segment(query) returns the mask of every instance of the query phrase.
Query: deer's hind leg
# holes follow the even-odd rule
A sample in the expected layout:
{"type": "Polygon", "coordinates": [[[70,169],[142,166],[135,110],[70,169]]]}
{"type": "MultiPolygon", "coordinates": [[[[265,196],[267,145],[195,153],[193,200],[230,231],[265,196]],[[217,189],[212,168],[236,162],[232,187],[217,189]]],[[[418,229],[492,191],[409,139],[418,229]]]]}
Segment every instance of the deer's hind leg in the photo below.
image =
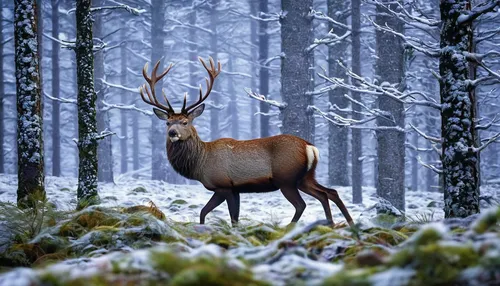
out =
{"type": "Polygon", "coordinates": [[[322,192],[320,192],[310,186],[306,183],[302,182],[299,186],[299,189],[303,192],[317,199],[321,203],[325,213],[325,216],[329,224],[334,225],[333,219],[327,194],[322,192]]]}
{"type": "Polygon", "coordinates": [[[306,204],[300,194],[298,190],[295,186],[284,186],[280,188],[282,193],[285,197],[295,208],[295,213],[292,219],[291,223],[296,223],[300,218],[302,214],[306,207],[306,204]]]}

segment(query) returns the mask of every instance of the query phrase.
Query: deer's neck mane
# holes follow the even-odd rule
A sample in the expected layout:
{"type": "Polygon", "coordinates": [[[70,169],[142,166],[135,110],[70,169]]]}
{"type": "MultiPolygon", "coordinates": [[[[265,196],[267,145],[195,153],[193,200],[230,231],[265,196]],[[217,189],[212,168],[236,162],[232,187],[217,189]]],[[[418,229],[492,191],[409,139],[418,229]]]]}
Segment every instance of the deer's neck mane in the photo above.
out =
{"type": "Polygon", "coordinates": [[[198,170],[201,168],[205,158],[205,143],[200,139],[196,133],[186,140],[171,142],[168,138],[167,147],[167,154],[169,161],[173,168],[173,169],[186,178],[198,180],[200,179],[200,173],[198,170]]]}

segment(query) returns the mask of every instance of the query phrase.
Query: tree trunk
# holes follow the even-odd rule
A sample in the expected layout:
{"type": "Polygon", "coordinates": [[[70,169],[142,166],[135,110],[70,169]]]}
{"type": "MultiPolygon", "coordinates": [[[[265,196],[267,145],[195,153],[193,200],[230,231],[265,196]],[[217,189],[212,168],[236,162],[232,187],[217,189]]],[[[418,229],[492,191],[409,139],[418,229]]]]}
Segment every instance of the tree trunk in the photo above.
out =
{"type": "MultiPolygon", "coordinates": [[[[214,33],[210,37],[210,47],[211,55],[216,63],[218,59],[218,49],[217,38],[218,36],[217,31],[218,13],[216,9],[219,3],[219,0],[211,0],[210,3],[211,8],[210,13],[210,30],[214,33]]],[[[220,138],[220,132],[219,127],[220,123],[219,116],[219,109],[212,107],[210,109],[210,123],[211,141],[216,140],[220,138]]],[[[220,94],[217,92],[220,91],[218,82],[216,81],[214,85],[214,89],[216,92],[211,94],[212,101],[215,106],[220,106],[220,94]]]]}
{"type": "Polygon", "coordinates": [[[97,152],[97,145],[96,102],[96,93],[94,87],[94,63],[93,48],[92,25],[93,20],[90,9],[91,5],[91,0],[76,0],[76,24],[77,28],[76,49],[76,60],[78,91],[78,133],[79,167],[77,196],[78,200],[78,209],[83,208],[89,205],[99,203],[99,198],[97,188],[98,163],[97,152]]]}
{"type": "MultiPolygon", "coordinates": [[[[54,99],[52,102],[52,176],[61,176],[61,157],[60,122],[60,102],[54,99]]],[[[52,66],[51,70],[52,74],[52,96],[56,98],[60,98],[60,78],[59,55],[60,44],[56,41],[52,41],[52,66]]],[[[60,0],[52,0],[52,38],[59,38],[59,4],[60,0]]]]}
{"type": "Polygon", "coordinates": [[[312,20],[308,15],[310,7],[312,7],[312,0],[297,1],[289,0],[281,0],[282,10],[288,13],[280,19],[281,25],[281,49],[285,56],[282,61],[281,70],[281,92],[283,101],[289,105],[281,111],[282,123],[282,132],[285,134],[291,134],[302,138],[306,140],[311,140],[310,135],[310,114],[306,109],[311,103],[311,96],[305,95],[310,86],[309,80],[310,76],[311,55],[305,50],[311,42],[310,39],[312,35],[312,20]]]}
{"type": "MultiPolygon", "coordinates": [[[[351,151],[352,177],[353,203],[358,204],[362,203],[362,176],[363,172],[362,155],[362,135],[360,129],[352,129],[352,153],[351,151]]],[[[352,50],[352,59],[351,66],[353,73],[357,74],[361,76],[360,49],[361,48],[360,39],[360,19],[361,15],[360,10],[360,0],[352,0],[352,42],[351,46],[352,50]]],[[[359,121],[362,117],[360,113],[361,109],[358,105],[352,103],[352,118],[359,121]]],[[[359,93],[351,92],[353,99],[361,102],[361,97],[359,93]]],[[[356,85],[357,81],[352,83],[356,85]]]]}
{"type": "MultiPolygon", "coordinates": [[[[97,132],[110,131],[109,116],[108,112],[104,111],[104,106],[103,101],[105,100],[107,91],[106,86],[102,83],[101,79],[104,79],[105,75],[104,58],[104,50],[98,50],[94,56],[94,83],[97,96],[97,132]]],[[[111,135],[104,138],[98,141],[98,159],[99,163],[98,176],[98,181],[103,182],[113,182],[113,170],[112,147],[111,135]]],[[[103,35],[103,14],[96,14],[94,17],[93,31],[96,38],[101,38],[103,35]]],[[[103,2],[102,0],[94,1],[95,6],[102,6],[103,2]]]]}
{"type": "MultiPolygon", "coordinates": [[[[382,127],[392,128],[394,129],[376,130],[377,144],[378,172],[377,185],[377,195],[385,199],[402,212],[405,210],[405,133],[404,129],[405,125],[404,107],[403,103],[394,100],[386,96],[378,96],[378,108],[389,115],[395,121],[393,122],[385,118],[377,117],[377,126],[382,127]]],[[[386,82],[399,84],[399,91],[404,89],[403,75],[404,71],[403,62],[404,61],[403,54],[404,50],[401,40],[392,34],[377,30],[376,33],[376,47],[377,51],[376,70],[377,77],[381,83],[386,82]]],[[[403,23],[396,18],[389,14],[383,6],[377,4],[376,11],[376,20],[377,24],[383,26],[385,25],[399,33],[404,33],[403,23]]],[[[391,10],[397,10],[398,5],[394,4],[390,5],[387,0],[383,1],[391,10]]]]}
{"type": "MultiPolygon", "coordinates": [[[[267,33],[268,25],[268,21],[259,21],[259,62],[260,66],[259,77],[259,93],[265,96],[269,96],[269,64],[265,64],[268,58],[269,48],[269,37],[267,33]]],[[[260,137],[262,138],[270,136],[269,125],[269,105],[264,102],[260,102],[260,137]]],[[[268,13],[268,0],[260,0],[259,9],[261,13],[268,13]]]]}
{"type": "MultiPolygon", "coordinates": [[[[4,119],[5,121],[4,114],[4,107],[3,105],[5,93],[4,82],[4,63],[3,59],[4,55],[3,51],[4,45],[0,45],[0,173],[5,173],[4,164],[5,164],[4,159],[6,155],[3,147],[4,141],[4,119]]],[[[0,43],[3,43],[3,27],[0,26],[0,43]]],[[[0,23],[3,23],[3,16],[0,12],[0,23]]]]}
{"type": "MultiPolygon", "coordinates": [[[[251,55],[251,88],[254,92],[257,88],[257,76],[256,72],[258,68],[256,63],[258,59],[258,56],[256,47],[258,46],[257,37],[257,21],[250,18],[250,31],[251,55]]],[[[250,103],[250,138],[258,138],[258,120],[254,117],[257,112],[257,100],[251,100],[250,103]]],[[[258,4],[257,0],[250,0],[249,4],[250,6],[250,15],[256,15],[258,10],[257,8],[258,4]]],[[[261,118],[262,114],[258,117],[261,118]]]]}
{"type": "MultiPolygon", "coordinates": [[[[227,80],[228,84],[228,93],[230,94],[231,100],[229,108],[229,115],[231,119],[231,137],[234,139],[239,139],[239,121],[237,103],[237,98],[232,76],[230,75],[229,75],[227,80]]],[[[233,58],[230,56],[228,60],[228,70],[229,72],[233,72],[233,58]]]]}
{"type": "MultiPolygon", "coordinates": [[[[128,138],[128,119],[126,110],[120,110],[120,136],[121,134],[120,143],[120,158],[121,156],[120,165],[120,173],[122,174],[128,172],[128,144],[127,146],[128,138]]],[[[124,43],[120,50],[120,56],[121,70],[120,81],[123,86],[128,85],[127,78],[127,56],[126,43],[124,43]]],[[[126,99],[129,94],[128,92],[124,92],[121,96],[121,103],[126,104],[128,103],[126,99]]],[[[127,36],[127,30],[122,28],[121,33],[121,38],[126,40],[127,36]]]]}
{"type": "Polygon", "coordinates": [[[17,118],[18,168],[18,179],[17,202],[19,207],[34,207],[37,200],[45,200],[44,177],[43,139],[42,114],[38,47],[37,43],[36,0],[15,0],[14,21],[15,53],[16,77],[17,107],[18,114],[17,118]]]}
{"type": "MultiPolygon", "coordinates": [[[[418,181],[419,177],[419,166],[417,158],[418,154],[418,150],[412,150],[411,155],[412,153],[411,160],[411,191],[418,191],[418,187],[419,185],[418,181]]],[[[419,147],[419,141],[418,143],[419,135],[415,132],[413,132],[411,136],[412,145],[417,148],[419,147]]],[[[416,120],[414,120],[414,124],[418,124],[416,120]]]]}
{"type": "Polygon", "coordinates": [[[474,105],[476,101],[473,90],[469,87],[469,64],[463,53],[472,51],[472,23],[468,22],[462,23],[457,23],[459,16],[470,9],[471,1],[463,0],[441,1],[440,7],[442,24],[441,37],[441,49],[439,65],[441,79],[440,86],[440,94],[443,107],[441,111],[442,129],[442,160],[444,195],[445,204],[444,209],[445,217],[465,217],[479,212],[479,184],[478,153],[472,149],[477,144],[474,119],[476,118],[474,105]]]}
{"type": "MultiPolygon", "coordinates": [[[[152,179],[166,181],[168,172],[167,168],[166,147],[166,132],[165,123],[159,120],[156,116],[152,116],[152,132],[151,136],[152,144],[151,152],[152,164],[152,179]]],[[[164,56],[164,43],[165,35],[164,37],[165,14],[166,6],[165,1],[161,0],[152,0],[151,11],[152,15],[151,36],[152,49],[151,58],[151,63],[154,64],[164,56]]],[[[156,84],[156,90],[161,91],[163,84],[163,80],[162,80],[156,84]]],[[[164,62],[161,62],[159,66],[158,70],[162,71],[164,68],[164,62]]]]}
{"type": "MultiPolygon", "coordinates": [[[[344,127],[338,126],[333,124],[329,124],[328,143],[328,157],[329,185],[345,186],[349,186],[348,169],[348,129],[344,127]]],[[[339,65],[337,61],[341,62],[346,66],[348,44],[347,40],[328,47],[328,58],[329,76],[344,79],[347,83],[347,77],[344,69],[339,65]]],[[[348,2],[343,0],[327,0],[328,10],[328,16],[338,22],[347,24],[348,10],[348,2]]],[[[335,105],[342,109],[348,108],[348,101],[343,95],[347,93],[346,88],[337,88],[329,93],[329,100],[332,105],[335,105]]],[[[340,36],[346,33],[346,29],[332,25],[330,25],[329,30],[334,29],[335,33],[340,36]]],[[[347,112],[335,111],[339,115],[344,117],[348,116],[347,112]]]]}

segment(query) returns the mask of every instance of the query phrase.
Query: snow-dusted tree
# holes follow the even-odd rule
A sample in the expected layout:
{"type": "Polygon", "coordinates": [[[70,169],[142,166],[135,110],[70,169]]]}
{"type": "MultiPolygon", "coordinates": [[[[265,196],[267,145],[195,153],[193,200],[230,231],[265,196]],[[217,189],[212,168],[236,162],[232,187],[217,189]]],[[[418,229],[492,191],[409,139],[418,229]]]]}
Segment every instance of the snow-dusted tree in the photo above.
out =
{"type": "MultiPolygon", "coordinates": [[[[405,207],[405,144],[406,136],[404,128],[405,126],[405,115],[404,104],[402,100],[397,100],[388,96],[378,96],[378,108],[385,116],[377,116],[377,124],[378,128],[376,132],[378,168],[377,173],[377,195],[392,203],[399,210],[404,211],[405,207]]],[[[377,54],[376,67],[376,77],[381,84],[397,84],[398,90],[403,91],[405,87],[404,79],[403,57],[404,49],[402,40],[391,33],[378,30],[376,32],[376,50],[377,54]]],[[[391,16],[383,5],[377,5],[376,10],[376,23],[382,26],[386,26],[398,33],[403,33],[403,22],[397,18],[391,16]]],[[[397,4],[388,4],[389,0],[383,0],[382,2],[390,8],[394,10],[398,7],[397,4]]]]}
{"type": "Polygon", "coordinates": [[[36,14],[36,0],[15,0],[14,19],[15,49],[17,106],[18,114],[18,133],[17,137],[18,151],[18,180],[17,201],[19,207],[29,207],[33,206],[36,200],[45,199],[44,176],[42,110],[39,67],[36,14]]]}
{"type": "MultiPolygon", "coordinates": [[[[269,45],[268,22],[264,20],[259,22],[259,28],[258,32],[259,36],[259,62],[260,66],[259,73],[259,93],[267,97],[269,94],[269,65],[268,61],[269,53],[269,45]]],[[[260,136],[261,138],[270,136],[269,125],[269,105],[264,102],[260,102],[260,136]]],[[[268,6],[268,0],[259,0],[259,12],[265,14],[269,13],[268,6]]]]}
{"type": "MultiPolygon", "coordinates": [[[[107,89],[103,82],[105,78],[105,51],[103,47],[100,47],[96,52],[94,56],[94,83],[97,96],[97,115],[97,133],[106,132],[110,131],[109,113],[104,110],[104,101],[107,93],[107,89]]],[[[113,162],[111,140],[111,136],[108,136],[98,141],[98,151],[97,149],[99,166],[98,171],[98,181],[105,182],[113,182],[113,162]]],[[[98,39],[99,43],[103,43],[102,37],[104,37],[103,28],[105,19],[103,13],[94,13],[93,35],[94,39],[98,39]]],[[[94,1],[94,5],[97,7],[101,7],[105,3],[101,0],[94,1]]]]}
{"type": "MultiPolygon", "coordinates": [[[[329,124],[328,141],[328,155],[329,153],[328,164],[329,184],[334,185],[345,186],[349,185],[348,167],[347,163],[348,157],[348,128],[344,126],[329,124]]],[[[339,65],[338,61],[347,64],[348,60],[348,48],[349,44],[345,39],[329,46],[328,49],[328,58],[329,76],[343,79],[347,81],[347,77],[343,68],[339,65]]],[[[349,6],[349,2],[344,0],[327,0],[327,6],[328,16],[337,22],[346,25],[342,27],[330,23],[329,28],[332,32],[333,28],[336,34],[343,35],[347,32],[347,22],[349,6]]],[[[343,111],[348,107],[348,101],[344,96],[348,89],[343,88],[337,88],[329,92],[329,100],[331,104],[337,106],[340,110],[336,112],[341,116],[347,117],[347,112],[343,111]]]]}
{"type": "MultiPolygon", "coordinates": [[[[360,129],[352,129],[351,154],[352,174],[351,179],[353,195],[352,193],[353,203],[357,204],[362,203],[363,164],[362,163],[362,135],[360,129]]],[[[351,0],[351,26],[352,30],[351,43],[351,68],[353,73],[361,75],[361,39],[360,35],[361,31],[361,0],[351,0]]],[[[355,120],[361,120],[361,107],[357,104],[352,104],[352,118],[355,120]]],[[[353,99],[359,102],[361,101],[361,97],[359,93],[353,90],[352,95],[353,99]]],[[[357,85],[356,80],[352,84],[357,85]]]]}
{"type": "MultiPolygon", "coordinates": [[[[61,176],[61,156],[60,115],[60,102],[57,100],[53,100],[52,103],[52,176],[61,176]]],[[[51,82],[52,86],[52,95],[55,99],[60,97],[60,77],[59,54],[60,45],[58,41],[52,41],[52,50],[51,48],[52,64],[51,70],[52,76],[51,82]]],[[[59,36],[59,28],[60,24],[59,19],[59,4],[60,0],[51,0],[52,10],[52,37],[56,40],[59,36]]]]}
{"type": "Polygon", "coordinates": [[[478,153],[473,146],[477,146],[477,133],[475,129],[476,107],[476,100],[472,80],[468,57],[473,51],[473,32],[472,21],[482,14],[471,12],[471,0],[447,0],[441,1],[440,8],[442,25],[440,41],[441,50],[439,60],[440,84],[440,92],[442,107],[441,113],[442,131],[442,158],[444,185],[445,217],[465,217],[479,212],[479,170],[478,153]]]}
{"type": "MultiPolygon", "coordinates": [[[[4,80],[4,51],[3,53],[4,46],[4,42],[3,44],[4,38],[3,28],[4,27],[0,26],[0,173],[4,173],[4,161],[5,153],[3,143],[4,145],[4,113],[5,115],[4,108],[4,99],[5,95],[4,80]]],[[[0,23],[3,23],[3,14],[2,11],[4,6],[0,5],[0,23]]]]}
{"type": "MultiPolygon", "coordinates": [[[[155,116],[152,116],[152,131],[151,136],[152,146],[151,150],[152,166],[152,180],[161,180],[165,181],[167,178],[167,167],[168,161],[166,157],[166,144],[165,140],[166,136],[165,131],[165,124],[155,116]]],[[[163,57],[165,52],[164,46],[165,32],[165,1],[161,0],[152,0],[150,8],[151,8],[151,63],[155,63],[163,57]]],[[[163,85],[163,80],[157,84],[157,89],[160,91],[163,85]]],[[[158,69],[163,70],[164,61],[162,61],[158,69]]]]}
{"type": "Polygon", "coordinates": [[[280,20],[281,26],[281,44],[283,57],[281,67],[281,92],[283,101],[287,106],[281,111],[282,125],[282,132],[285,134],[290,134],[301,137],[306,140],[311,140],[310,135],[310,119],[312,118],[308,111],[308,106],[311,105],[312,99],[310,95],[306,94],[310,87],[311,52],[307,49],[311,42],[312,32],[312,17],[309,16],[309,11],[312,6],[312,0],[297,1],[289,0],[281,0],[283,15],[280,20]]]}
{"type": "MultiPolygon", "coordinates": [[[[120,161],[120,173],[122,174],[128,172],[128,148],[127,144],[128,140],[128,115],[126,110],[120,110],[120,161]]],[[[127,57],[127,42],[122,42],[120,49],[120,82],[124,87],[128,84],[127,80],[128,76],[127,66],[128,62],[127,57]]],[[[127,98],[130,94],[130,92],[124,91],[121,97],[121,104],[127,104],[127,98]]],[[[127,29],[121,29],[120,34],[121,39],[127,39],[127,29]]],[[[124,26],[126,25],[126,21],[123,21],[124,26]]]]}
{"type": "MultiPolygon", "coordinates": [[[[221,0],[210,0],[207,2],[208,6],[208,12],[210,13],[209,20],[209,28],[211,32],[210,37],[210,50],[211,56],[216,63],[218,60],[218,49],[219,51],[218,42],[219,42],[218,37],[219,36],[217,31],[219,18],[218,6],[220,5],[221,0]]],[[[211,140],[216,140],[220,138],[220,121],[219,114],[220,110],[217,108],[220,104],[221,99],[220,92],[220,84],[217,80],[214,85],[214,90],[218,91],[212,94],[212,98],[213,104],[210,108],[210,128],[211,140]]]]}
{"type": "Polygon", "coordinates": [[[79,152],[79,165],[77,197],[78,199],[78,208],[82,208],[92,204],[97,204],[99,201],[97,186],[98,174],[97,142],[99,138],[97,131],[96,112],[96,93],[94,87],[94,78],[93,31],[92,32],[93,21],[91,11],[91,0],[76,0],[76,26],[77,30],[76,45],[75,49],[76,53],[76,60],[78,91],[78,140],[77,144],[79,152]]]}

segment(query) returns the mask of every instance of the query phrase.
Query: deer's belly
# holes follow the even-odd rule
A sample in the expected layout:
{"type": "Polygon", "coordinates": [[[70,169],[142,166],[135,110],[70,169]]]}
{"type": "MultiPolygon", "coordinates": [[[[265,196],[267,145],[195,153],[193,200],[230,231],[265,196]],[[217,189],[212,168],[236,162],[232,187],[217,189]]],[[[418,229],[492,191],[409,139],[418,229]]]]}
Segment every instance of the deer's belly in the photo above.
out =
{"type": "Polygon", "coordinates": [[[233,187],[232,189],[241,193],[248,193],[267,192],[275,191],[279,188],[273,184],[272,178],[264,177],[266,178],[255,178],[251,180],[249,180],[243,183],[237,184],[233,183],[233,187]]]}

